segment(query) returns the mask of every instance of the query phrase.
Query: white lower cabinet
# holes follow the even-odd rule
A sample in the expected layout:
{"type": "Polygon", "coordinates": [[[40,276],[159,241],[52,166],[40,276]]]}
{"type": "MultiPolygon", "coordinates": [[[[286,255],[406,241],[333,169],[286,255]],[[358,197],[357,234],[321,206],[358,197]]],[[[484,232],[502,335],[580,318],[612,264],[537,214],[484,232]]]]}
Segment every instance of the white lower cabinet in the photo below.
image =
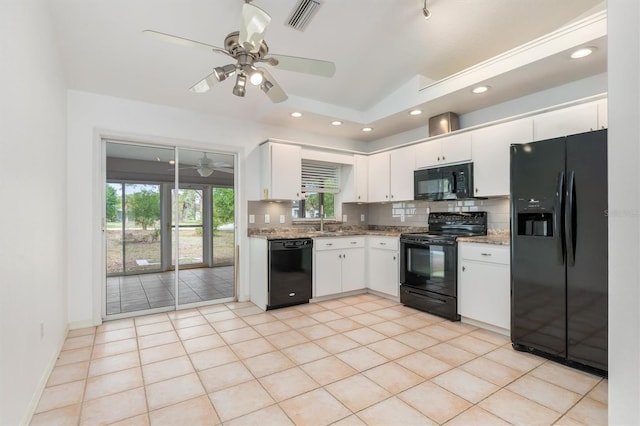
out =
{"type": "Polygon", "coordinates": [[[387,237],[367,236],[368,266],[368,288],[395,297],[399,297],[399,239],[396,237],[387,237]]]}
{"type": "Polygon", "coordinates": [[[490,329],[507,333],[510,329],[510,250],[508,246],[459,242],[458,247],[458,306],[459,314],[465,319],[473,320],[488,325],[490,329]]]}
{"type": "Polygon", "coordinates": [[[314,263],[313,267],[314,281],[314,297],[326,296],[354,290],[364,289],[366,285],[365,278],[365,236],[355,237],[323,238],[314,239],[314,263]]]}

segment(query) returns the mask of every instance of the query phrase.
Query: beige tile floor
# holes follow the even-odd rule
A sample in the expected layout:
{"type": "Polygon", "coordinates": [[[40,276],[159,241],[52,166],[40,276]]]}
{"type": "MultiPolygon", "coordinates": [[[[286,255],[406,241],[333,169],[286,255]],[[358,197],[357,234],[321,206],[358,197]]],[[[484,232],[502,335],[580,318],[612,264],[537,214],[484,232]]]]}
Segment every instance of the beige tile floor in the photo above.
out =
{"type": "Polygon", "coordinates": [[[263,312],[249,302],[221,304],[202,308],[108,322],[98,327],[70,331],[30,424],[133,425],[286,425],[290,424],[313,425],[411,425],[502,425],[603,425],[607,423],[607,380],[533,356],[513,351],[507,337],[458,322],[450,322],[368,293],[329,301],[263,312]]]}

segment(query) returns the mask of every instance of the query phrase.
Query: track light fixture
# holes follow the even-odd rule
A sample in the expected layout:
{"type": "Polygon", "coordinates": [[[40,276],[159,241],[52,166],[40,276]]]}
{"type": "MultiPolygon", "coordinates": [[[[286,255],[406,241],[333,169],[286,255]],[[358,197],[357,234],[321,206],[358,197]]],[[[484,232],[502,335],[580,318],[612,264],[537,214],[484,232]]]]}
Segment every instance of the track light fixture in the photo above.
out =
{"type": "Polygon", "coordinates": [[[426,4],[426,0],[424,0],[424,5],[422,10],[424,18],[425,19],[429,19],[431,16],[431,12],[427,8],[426,4]]]}

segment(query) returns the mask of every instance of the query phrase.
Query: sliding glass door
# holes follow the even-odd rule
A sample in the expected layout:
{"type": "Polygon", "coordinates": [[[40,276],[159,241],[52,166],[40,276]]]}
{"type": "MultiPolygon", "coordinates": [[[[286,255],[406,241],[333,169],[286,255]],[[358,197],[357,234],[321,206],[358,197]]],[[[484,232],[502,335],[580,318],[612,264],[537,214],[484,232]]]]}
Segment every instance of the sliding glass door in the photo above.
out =
{"type": "Polygon", "coordinates": [[[106,165],[105,200],[105,244],[106,266],[105,319],[116,318],[175,309],[182,307],[232,300],[235,294],[234,183],[234,155],[111,141],[105,141],[106,165]]]}

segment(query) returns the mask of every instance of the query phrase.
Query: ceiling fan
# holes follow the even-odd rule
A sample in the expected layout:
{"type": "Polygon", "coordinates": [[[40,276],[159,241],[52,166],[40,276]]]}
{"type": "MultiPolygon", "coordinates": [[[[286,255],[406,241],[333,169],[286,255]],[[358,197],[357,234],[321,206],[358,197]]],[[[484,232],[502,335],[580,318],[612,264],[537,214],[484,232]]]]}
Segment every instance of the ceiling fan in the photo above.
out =
{"type": "Polygon", "coordinates": [[[202,93],[209,91],[213,85],[224,80],[236,74],[236,82],[233,88],[233,94],[241,97],[245,96],[247,81],[261,88],[274,104],[287,100],[287,95],[266,68],[255,66],[262,62],[281,69],[326,77],[332,77],[335,73],[335,64],[331,62],[306,58],[273,54],[269,54],[269,49],[264,39],[265,33],[272,18],[265,11],[252,4],[250,0],[244,0],[240,30],[228,34],[225,39],[223,48],[161,32],[150,30],[143,30],[145,34],[171,42],[179,44],[204,48],[235,58],[235,63],[214,68],[212,73],[191,87],[191,92],[202,93]]]}
{"type": "Polygon", "coordinates": [[[226,162],[222,161],[214,162],[212,159],[208,158],[206,152],[204,152],[202,157],[197,161],[196,165],[192,166],[180,166],[179,169],[195,169],[201,177],[208,177],[215,171],[226,173],[233,173],[233,166],[226,162]]]}

